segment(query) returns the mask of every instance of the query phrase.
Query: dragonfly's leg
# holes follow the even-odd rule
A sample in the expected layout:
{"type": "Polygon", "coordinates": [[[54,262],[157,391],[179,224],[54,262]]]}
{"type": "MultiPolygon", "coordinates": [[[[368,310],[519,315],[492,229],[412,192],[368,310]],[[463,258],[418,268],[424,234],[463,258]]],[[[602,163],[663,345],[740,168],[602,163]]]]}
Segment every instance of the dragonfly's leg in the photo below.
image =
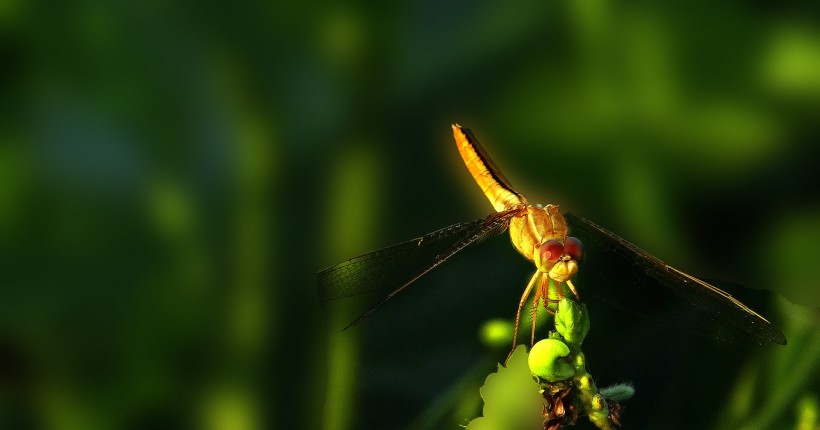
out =
{"type": "Polygon", "coordinates": [[[531,293],[532,289],[542,272],[536,269],[536,271],[530,280],[520,300],[517,311],[515,321],[512,345],[512,348],[505,361],[505,364],[509,359],[517,344],[517,337],[519,329],[520,323],[520,316],[523,305],[531,293]]]}
{"type": "Polygon", "coordinates": [[[555,282],[555,287],[557,299],[558,303],[559,302],[563,299],[564,295],[563,292],[563,288],[560,284],[559,282],[555,282]]]}
{"type": "Polygon", "coordinates": [[[570,289],[574,294],[576,298],[576,300],[580,301],[580,298],[578,293],[575,287],[571,281],[572,280],[567,280],[566,282],[570,289]]]}
{"type": "Polygon", "coordinates": [[[551,310],[548,305],[552,304],[556,304],[560,302],[563,297],[563,289],[560,284],[557,283],[550,279],[549,282],[549,287],[555,289],[557,298],[545,297],[545,306],[550,314],[555,314],[555,311],[551,310]]]}
{"type": "Polygon", "coordinates": [[[538,307],[542,300],[545,300],[545,308],[549,311],[546,301],[548,299],[549,287],[549,276],[543,276],[540,281],[538,290],[533,301],[533,308],[531,326],[531,341],[530,346],[534,345],[535,332],[536,328],[537,317],[538,307]]]}
{"type": "Polygon", "coordinates": [[[541,297],[540,287],[539,290],[536,294],[533,300],[532,310],[531,317],[531,339],[530,346],[532,347],[534,344],[535,331],[537,319],[538,304],[539,304],[541,297]]]}

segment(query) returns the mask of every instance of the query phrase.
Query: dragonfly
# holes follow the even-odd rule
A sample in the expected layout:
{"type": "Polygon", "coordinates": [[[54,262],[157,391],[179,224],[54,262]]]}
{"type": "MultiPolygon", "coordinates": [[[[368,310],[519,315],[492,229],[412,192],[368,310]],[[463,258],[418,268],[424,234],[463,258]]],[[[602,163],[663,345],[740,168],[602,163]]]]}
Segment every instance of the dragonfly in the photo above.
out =
{"type": "Polygon", "coordinates": [[[534,344],[537,312],[540,304],[550,310],[565,295],[580,301],[579,286],[586,296],[588,289],[595,297],[642,317],[662,321],[700,335],[731,343],[753,342],[759,345],[769,342],[786,345],[786,338],[774,324],[723,290],[667,264],[626,240],[585,218],[560,211],[558,205],[533,205],[512,187],[469,129],[453,123],[452,130],[457,147],[466,168],[496,211],[484,218],[452,225],[417,238],[353,258],[321,271],[317,275],[319,297],[323,304],[369,292],[382,292],[386,294],[349,323],[344,330],[358,323],[425,275],[461,252],[508,230],[514,248],[525,258],[534,263],[536,270],[525,287],[517,306],[512,345],[516,348],[522,310],[531,295],[533,305],[530,344],[534,344]],[[575,285],[574,280],[585,281],[584,273],[595,273],[607,286],[575,285]]]}

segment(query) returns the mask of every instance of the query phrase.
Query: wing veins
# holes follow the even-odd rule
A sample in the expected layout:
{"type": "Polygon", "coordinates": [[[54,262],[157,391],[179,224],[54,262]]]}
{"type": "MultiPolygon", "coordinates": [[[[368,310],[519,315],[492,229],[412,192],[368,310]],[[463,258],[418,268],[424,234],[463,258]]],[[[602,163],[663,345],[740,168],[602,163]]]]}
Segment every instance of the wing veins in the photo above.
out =
{"type": "MultiPolygon", "coordinates": [[[[584,238],[598,243],[602,249],[607,248],[621,259],[622,264],[632,263],[635,268],[628,276],[633,283],[626,286],[648,293],[662,294],[648,287],[659,286],[669,293],[673,294],[699,311],[698,319],[705,318],[717,324],[715,328],[701,320],[680,320],[674,325],[690,324],[681,326],[702,335],[709,335],[708,329],[716,330],[715,336],[724,340],[731,340],[732,335],[740,334],[728,331],[729,327],[745,334],[753,336],[758,343],[763,339],[780,344],[785,344],[785,338],[777,328],[763,317],[724,291],[688,274],[668,265],[629,242],[586,219],[569,213],[565,214],[573,229],[583,234],[595,230],[595,237],[584,238]],[[642,285],[642,279],[651,282],[651,285],[642,285]],[[726,314],[719,322],[719,314],[726,314]],[[640,273],[634,271],[639,268],[640,273]]],[[[632,310],[642,316],[648,316],[650,312],[630,303],[626,305],[621,301],[616,301],[620,307],[632,310]]],[[[604,299],[608,293],[611,298],[605,298],[612,301],[617,294],[599,287],[596,294],[604,299]]],[[[624,275],[626,269],[621,267],[617,269],[624,275]]]]}
{"type": "Polygon", "coordinates": [[[346,326],[343,330],[350,328],[368,316],[386,302],[404,290],[414,282],[453,256],[467,247],[477,243],[486,238],[503,232],[507,229],[510,219],[514,216],[522,212],[522,209],[517,207],[498,213],[492,214],[483,220],[478,230],[474,231],[468,231],[468,235],[437,255],[433,262],[382,299],[371,306],[346,326]]]}
{"type": "Polygon", "coordinates": [[[521,213],[523,207],[515,207],[504,211],[492,214],[484,218],[449,226],[407,241],[358,256],[321,271],[317,275],[318,286],[317,291],[321,302],[326,311],[329,304],[339,299],[365,294],[383,291],[387,296],[367,310],[347,327],[351,326],[421,277],[454,255],[488,237],[501,233],[506,230],[512,217],[521,213]]]}

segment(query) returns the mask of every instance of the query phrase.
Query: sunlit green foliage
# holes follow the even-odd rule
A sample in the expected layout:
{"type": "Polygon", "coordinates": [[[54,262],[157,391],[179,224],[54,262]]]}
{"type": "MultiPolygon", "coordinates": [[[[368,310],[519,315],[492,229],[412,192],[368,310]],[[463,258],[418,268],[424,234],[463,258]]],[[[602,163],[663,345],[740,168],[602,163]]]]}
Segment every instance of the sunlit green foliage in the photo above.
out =
{"type": "Polygon", "coordinates": [[[538,385],[533,379],[527,364],[528,355],[524,346],[519,346],[513,353],[505,366],[499,365],[497,372],[488,376],[480,391],[484,404],[482,416],[470,422],[466,429],[472,430],[515,429],[529,429],[538,428],[542,420],[541,413],[543,406],[543,400],[540,394],[538,385]]]}

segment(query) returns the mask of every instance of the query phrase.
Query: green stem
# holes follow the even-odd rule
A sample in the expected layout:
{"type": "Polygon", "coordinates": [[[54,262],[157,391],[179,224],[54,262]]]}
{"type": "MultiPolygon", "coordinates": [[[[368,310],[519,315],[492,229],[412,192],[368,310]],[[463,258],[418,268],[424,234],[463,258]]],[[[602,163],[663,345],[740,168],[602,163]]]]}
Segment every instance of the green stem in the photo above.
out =
{"type": "MultiPolygon", "coordinates": [[[[457,381],[448,389],[434,400],[431,406],[424,411],[406,430],[421,430],[437,428],[441,428],[442,420],[447,411],[454,410],[456,406],[463,397],[463,393],[476,391],[472,386],[479,385],[476,381],[480,381],[480,377],[485,374],[494,361],[490,361],[482,359],[476,363],[457,381]]],[[[480,402],[476,400],[476,408],[480,407],[480,402]]]]}
{"type": "Polygon", "coordinates": [[[809,379],[820,363],[820,332],[815,332],[813,336],[808,340],[802,354],[785,378],[778,384],[777,389],[773,391],[767,403],[743,425],[738,427],[742,429],[763,428],[772,428],[774,422],[784,409],[793,404],[800,391],[805,385],[805,381],[809,379]]]}

